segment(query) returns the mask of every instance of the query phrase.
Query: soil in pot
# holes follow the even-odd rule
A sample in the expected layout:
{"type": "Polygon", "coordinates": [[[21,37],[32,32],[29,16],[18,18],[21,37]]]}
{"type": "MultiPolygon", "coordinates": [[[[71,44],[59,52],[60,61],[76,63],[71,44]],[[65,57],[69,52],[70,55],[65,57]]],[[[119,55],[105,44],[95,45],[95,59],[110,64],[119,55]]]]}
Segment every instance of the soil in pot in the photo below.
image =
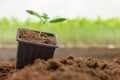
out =
{"type": "Polygon", "coordinates": [[[55,45],[56,44],[54,36],[47,34],[43,32],[41,32],[30,30],[24,29],[20,29],[20,33],[19,37],[22,41],[23,40],[39,43],[51,44],[55,45]]]}
{"type": "MultiPolygon", "coordinates": [[[[33,65],[25,66],[23,69],[16,71],[13,70],[15,70],[13,65],[8,65],[13,68],[6,67],[5,69],[7,70],[8,68],[9,70],[9,72],[6,72],[6,76],[7,75],[11,72],[10,71],[14,71],[15,72],[10,75],[9,77],[5,76],[5,77],[7,77],[2,79],[0,76],[0,80],[7,80],[120,80],[120,57],[118,58],[113,59],[109,60],[105,60],[92,58],[84,58],[69,56],[69,57],[62,59],[54,58],[47,61],[46,61],[39,59],[36,60],[33,65]]],[[[1,73],[2,76],[5,73],[1,73]]],[[[3,65],[6,63],[1,64],[3,65]]],[[[4,67],[1,68],[4,69],[4,67]]],[[[11,62],[10,64],[12,64],[11,62]]]]}

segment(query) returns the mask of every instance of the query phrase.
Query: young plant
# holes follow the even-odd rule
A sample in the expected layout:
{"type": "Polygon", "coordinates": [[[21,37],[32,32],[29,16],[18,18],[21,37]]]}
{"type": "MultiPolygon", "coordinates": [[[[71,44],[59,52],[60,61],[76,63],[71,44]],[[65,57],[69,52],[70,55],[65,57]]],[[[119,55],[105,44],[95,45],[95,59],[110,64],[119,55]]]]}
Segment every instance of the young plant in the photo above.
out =
{"type": "Polygon", "coordinates": [[[47,15],[49,14],[43,13],[41,15],[34,11],[30,10],[26,10],[26,12],[39,18],[43,23],[44,24],[48,23],[46,22],[51,23],[55,23],[62,22],[66,20],[65,18],[58,18],[52,19],[47,15]]]}
{"type": "MultiPolygon", "coordinates": [[[[30,14],[35,16],[41,20],[43,24],[50,23],[55,23],[62,22],[66,20],[65,18],[60,18],[52,19],[47,15],[49,14],[43,13],[41,15],[38,13],[34,11],[30,10],[26,10],[26,12],[30,14]]],[[[38,36],[39,38],[41,35],[41,31],[38,36]]]]}

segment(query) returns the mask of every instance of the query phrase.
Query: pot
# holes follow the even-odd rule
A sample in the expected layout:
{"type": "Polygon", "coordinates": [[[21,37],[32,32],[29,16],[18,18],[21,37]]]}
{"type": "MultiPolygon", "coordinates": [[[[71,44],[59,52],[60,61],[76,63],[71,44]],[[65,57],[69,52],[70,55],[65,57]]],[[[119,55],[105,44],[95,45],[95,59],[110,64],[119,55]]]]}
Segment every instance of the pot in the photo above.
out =
{"type": "MultiPolygon", "coordinates": [[[[43,32],[42,33],[52,36],[55,38],[55,44],[54,45],[52,44],[40,43],[24,40],[23,41],[20,37],[20,33],[21,29],[18,29],[17,34],[16,40],[18,41],[17,57],[16,69],[20,69],[24,67],[26,65],[34,63],[34,61],[38,58],[45,60],[47,60],[53,57],[55,49],[58,48],[58,39],[56,35],[51,33],[43,32]]],[[[40,31],[31,30],[31,31],[40,32],[40,31]]],[[[29,29],[24,29],[27,30],[29,29]]]]}

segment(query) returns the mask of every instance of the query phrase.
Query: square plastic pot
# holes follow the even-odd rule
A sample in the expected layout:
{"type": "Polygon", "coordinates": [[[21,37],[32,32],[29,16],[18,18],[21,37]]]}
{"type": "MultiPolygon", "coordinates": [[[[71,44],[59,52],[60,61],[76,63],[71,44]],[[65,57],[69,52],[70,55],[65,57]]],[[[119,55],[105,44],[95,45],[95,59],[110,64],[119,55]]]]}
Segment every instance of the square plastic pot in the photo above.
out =
{"type": "MultiPolygon", "coordinates": [[[[47,60],[53,57],[55,49],[58,47],[58,40],[56,35],[55,34],[43,32],[44,33],[48,35],[54,36],[56,44],[55,42],[55,45],[42,43],[38,43],[24,40],[21,40],[19,37],[20,33],[20,29],[18,29],[17,34],[17,38],[15,39],[19,42],[18,43],[17,58],[16,69],[20,69],[24,67],[26,65],[34,63],[35,60],[39,58],[42,59],[47,60]]],[[[32,31],[34,31],[33,29],[32,31]]],[[[37,32],[39,32],[38,30],[37,32]]]]}

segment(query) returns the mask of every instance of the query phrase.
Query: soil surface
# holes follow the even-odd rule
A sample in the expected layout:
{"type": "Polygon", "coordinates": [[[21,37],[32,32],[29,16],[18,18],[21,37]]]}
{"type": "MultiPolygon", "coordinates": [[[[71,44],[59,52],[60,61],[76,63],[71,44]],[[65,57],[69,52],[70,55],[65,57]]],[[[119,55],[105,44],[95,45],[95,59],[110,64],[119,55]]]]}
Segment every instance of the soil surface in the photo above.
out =
{"type": "Polygon", "coordinates": [[[23,40],[34,42],[38,43],[42,43],[51,44],[55,45],[55,39],[53,35],[49,35],[45,33],[31,30],[24,29],[20,29],[20,33],[19,38],[23,40]]]}
{"type": "Polygon", "coordinates": [[[0,80],[8,80],[8,77],[14,73],[15,71],[16,73],[15,66],[15,62],[10,62],[12,63],[8,62],[0,62],[0,80]]]}
{"type": "Polygon", "coordinates": [[[120,57],[112,59],[106,60],[105,59],[89,58],[77,57],[69,56],[69,57],[61,59],[56,58],[50,59],[47,61],[42,60],[38,59],[35,61],[33,65],[29,65],[24,67],[24,69],[19,70],[15,70],[14,64],[12,63],[1,63],[0,68],[0,75],[2,75],[5,77],[0,77],[0,80],[120,80],[120,57]]]}

